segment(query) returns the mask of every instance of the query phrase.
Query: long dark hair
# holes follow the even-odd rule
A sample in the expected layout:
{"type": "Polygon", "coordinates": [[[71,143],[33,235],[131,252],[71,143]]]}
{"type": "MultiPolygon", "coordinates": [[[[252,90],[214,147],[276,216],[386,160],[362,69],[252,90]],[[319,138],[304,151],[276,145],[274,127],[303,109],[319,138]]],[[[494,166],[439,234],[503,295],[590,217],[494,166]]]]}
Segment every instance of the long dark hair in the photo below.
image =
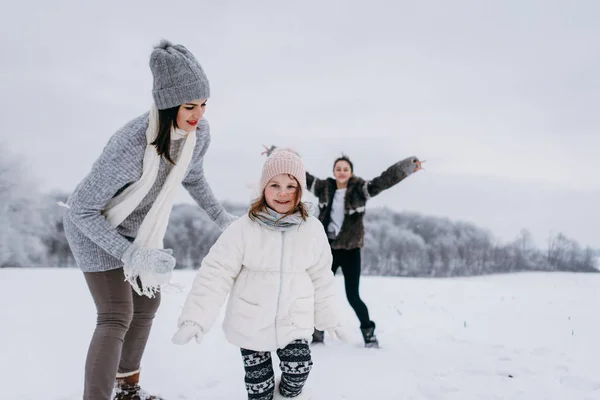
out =
{"type": "Polygon", "coordinates": [[[159,116],[159,128],[157,138],[150,144],[154,145],[159,156],[163,157],[172,164],[176,164],[171,158],[170,154],[171,134],[171,130],[174,128],[178,128],[177,123],[177,116],[180,106],[176,106],[174,107],[162,110],[158,110],[159,116]]]}
{"type": "Polygon", "coordinates": [[[335,161],[333,165],[333,169],[335,172],[335,167],[338,162],[340,161],[344,161],[348,163],[350,167],[352,174],[353,172],[353,164],[347,155],[343,154],[338,158],[335,161]]]}

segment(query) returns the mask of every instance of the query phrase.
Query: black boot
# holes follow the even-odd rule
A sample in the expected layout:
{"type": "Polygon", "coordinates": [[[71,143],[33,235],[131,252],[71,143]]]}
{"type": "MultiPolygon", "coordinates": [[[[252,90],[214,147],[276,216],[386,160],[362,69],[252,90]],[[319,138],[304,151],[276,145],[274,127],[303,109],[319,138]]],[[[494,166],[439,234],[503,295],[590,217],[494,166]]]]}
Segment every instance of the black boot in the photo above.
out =
{"type": "Polygon", "coordinates": [[[375,330],[375,323],[371,321],[371,326],[366,328],[361,328],[361,330],[365,344],[365,347],[370,348],[379,348],[379,344],[376,336],[374,332],[375,330]]]}
{"type": "Polygon", "coordinates": [[[313,332],[312,341],[311,343],[314,344],[324,344],[324,331],[317,330],[316,327],[313,332]]]}

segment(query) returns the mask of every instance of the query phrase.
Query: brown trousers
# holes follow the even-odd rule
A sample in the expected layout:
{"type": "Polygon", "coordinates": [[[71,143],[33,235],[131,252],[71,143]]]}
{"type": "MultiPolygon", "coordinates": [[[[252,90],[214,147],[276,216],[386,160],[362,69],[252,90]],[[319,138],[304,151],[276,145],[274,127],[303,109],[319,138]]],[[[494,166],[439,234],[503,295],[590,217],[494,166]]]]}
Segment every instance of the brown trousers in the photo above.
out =
{"type": "Polygon", "coordinates": [[[84,400],[110,400],[117,372],[122,374],[140,370],[140,364],[149,335],[155,314],[160,304],[160,292],[153,298],[138,295],[124,278],[123,268],[101,272],[83,273],[97,309],[97,324],[88,351],[85,368],[84,400]]]}

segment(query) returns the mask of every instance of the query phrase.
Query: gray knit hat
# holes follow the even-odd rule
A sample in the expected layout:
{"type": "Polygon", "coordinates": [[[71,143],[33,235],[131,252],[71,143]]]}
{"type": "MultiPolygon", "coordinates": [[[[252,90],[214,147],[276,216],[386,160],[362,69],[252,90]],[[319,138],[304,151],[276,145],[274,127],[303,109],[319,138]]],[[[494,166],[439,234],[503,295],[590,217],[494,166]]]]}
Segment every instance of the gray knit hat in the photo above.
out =
{"type": "Polygon", "coordinates": [[[210,97],[210,89],[207,77],[194,55],[182,45],[174,45],[166,40],[162,40],[152,51],[149,64],[154,78],[153,91],[153,96],[156,107],[160,110],[177,106],[191,101],[210,97]]]}

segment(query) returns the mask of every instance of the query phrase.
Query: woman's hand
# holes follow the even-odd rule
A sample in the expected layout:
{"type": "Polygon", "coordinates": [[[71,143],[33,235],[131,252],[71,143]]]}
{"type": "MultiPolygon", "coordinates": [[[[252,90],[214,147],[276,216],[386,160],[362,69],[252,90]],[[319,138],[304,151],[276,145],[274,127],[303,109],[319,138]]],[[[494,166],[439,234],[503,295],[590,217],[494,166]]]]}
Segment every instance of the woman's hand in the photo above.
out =
{"type": "Polygon", "coordinates": [[[418,171],[422,169],[422,162],[425,162],[425,159],[424,161],[420,161],[417,159],[413,159],[413,164],[415,164],[415,168],[413,173],[418,171]]]}
{"type": "Polygon", "coordinates": [[[405,175],[408,176],[422,169],[422,161],[421,161],[415,156],[414,156],[406,158],[398,163],[400,168],[401,168],[405,175]]]}
{"type": "Polygon", "coordinates": [[[134,270],[141,271],[146,271],[165,274],[172,271],[176,264],[176,259],[172,256],[173,252],[172,249],[157,249],[140,247],[132,243],[122,256],[121,261],[132,266],[134,270]]]}

